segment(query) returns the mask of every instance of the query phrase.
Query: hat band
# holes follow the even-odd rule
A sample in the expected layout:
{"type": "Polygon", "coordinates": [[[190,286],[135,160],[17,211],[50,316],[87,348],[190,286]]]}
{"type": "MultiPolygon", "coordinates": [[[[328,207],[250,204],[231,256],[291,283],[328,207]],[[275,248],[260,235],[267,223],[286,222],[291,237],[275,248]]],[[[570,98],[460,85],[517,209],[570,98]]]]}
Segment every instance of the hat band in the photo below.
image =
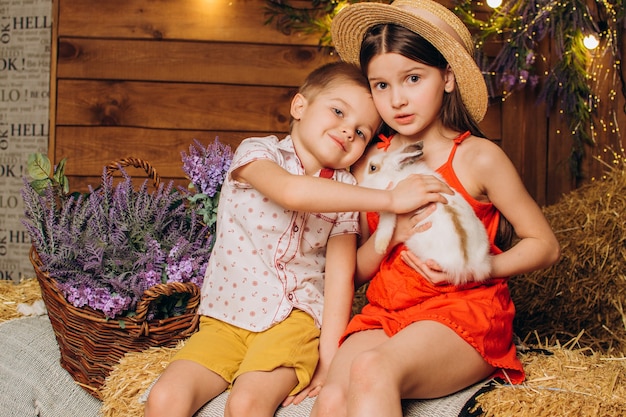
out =
{"type": "Polygon", "coordinates": [[[395,7],[404,9],[430,23],[437,27],[437,28],[451,36],[454,39],[465,49],[465,44],[457,32],[445,21],[438,16],[425,9],[419,9],[405,5],[399,5],[395,7]]]}

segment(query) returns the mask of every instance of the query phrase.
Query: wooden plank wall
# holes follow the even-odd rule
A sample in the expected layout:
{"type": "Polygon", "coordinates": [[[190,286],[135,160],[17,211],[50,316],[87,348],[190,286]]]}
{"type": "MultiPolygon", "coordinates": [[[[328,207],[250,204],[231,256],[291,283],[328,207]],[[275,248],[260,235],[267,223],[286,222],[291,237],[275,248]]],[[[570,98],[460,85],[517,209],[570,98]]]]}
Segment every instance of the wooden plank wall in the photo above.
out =
{"type": "MultiPolygon", "coordinates": [[[[264,0],[54,0],[51,82],[50,156],[55,161],[68,157],[66,171],[73,189],[85,190],[88,184],[97,185],[104,165],[121,157],[132,156],[148,160],[163,177],[187,185],[181,168],[180,153],[188,149],[194,138],[209,144],[216,136],[235,147],[244,138],[254,135],[287,134],[289,122],[289,101],[310,70],[337,57],[318,47],[316,37],[283,34],[264,23],[264,0]]],[[[504,103],[494,100],[481,127],[490,138],[500,144],[514,162],[532,195],[543,205],[573,186],[567,182],[567,173],[555,180],[556,189],[548,189],[549,160],[562,157],[549,154],[548,122],[543,109],[537,108],[533,92],[516,95],[504,103]]]]}

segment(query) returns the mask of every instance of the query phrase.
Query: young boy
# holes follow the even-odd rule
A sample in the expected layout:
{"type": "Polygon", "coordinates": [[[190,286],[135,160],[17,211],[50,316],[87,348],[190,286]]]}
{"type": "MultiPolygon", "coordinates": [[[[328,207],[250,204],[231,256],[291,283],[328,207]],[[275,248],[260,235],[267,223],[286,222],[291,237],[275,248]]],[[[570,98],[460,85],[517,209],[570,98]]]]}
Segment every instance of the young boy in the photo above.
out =
{"type": "Polygon", "coordinates": [[[446,201],[439,193],[450,189],[432,177],[414,177],[389,190],[361,189],[347,169],[363,154],[366,146],[376,133],[381,120],[374,106],[367,81],[354,65],[332,62],[311,73],[291,102],[291,134],[282,140],[274,136],[245,139],[237,149],[231,167],[221,191],[215,245],[202,289],[200,329],[185,344],[151,390],[146,407],[145,416],[191,416],[208,401],[230,387],[225,416],[272,416],[288,395],[315,395],[322,384],[350,315],[359,228],[358,211],[384,210],[407,213],[428,201],[446,201]],[[430,191],[421,193],[407,192],[424,186],[430,191]]]}

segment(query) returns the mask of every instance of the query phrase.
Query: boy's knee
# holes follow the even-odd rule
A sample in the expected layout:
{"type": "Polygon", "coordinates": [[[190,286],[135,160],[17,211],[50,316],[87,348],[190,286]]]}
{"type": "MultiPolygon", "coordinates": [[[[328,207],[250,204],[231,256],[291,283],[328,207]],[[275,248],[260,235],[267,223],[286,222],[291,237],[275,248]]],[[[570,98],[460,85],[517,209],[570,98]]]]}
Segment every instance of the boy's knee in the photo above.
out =
{"type": "Polygon", "coordinates": [[[259,405],[253,396],[243,392],[239,392],[234,395],[231,391],[225,406],[225,416],[242,417],[259,415],[259,405]]]}
{"type": "Polygon", "coordinates": [[[172,391],[157,383],[151,389],[145,405],[144,417],[157,417],[159,416],[168,409],[168,405],[171,405],[174,400],[172,393],[172,391]]]}

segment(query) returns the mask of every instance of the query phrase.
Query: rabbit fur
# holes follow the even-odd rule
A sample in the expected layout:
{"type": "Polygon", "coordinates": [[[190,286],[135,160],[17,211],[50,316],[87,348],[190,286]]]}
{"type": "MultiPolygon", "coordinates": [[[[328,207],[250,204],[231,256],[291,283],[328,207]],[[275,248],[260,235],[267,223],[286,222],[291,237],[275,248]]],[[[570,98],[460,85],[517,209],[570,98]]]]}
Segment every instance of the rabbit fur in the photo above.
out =
{"type": "MultiPolygon", "coordinates": [[[[429,229],[413,234],[405,243],[408,249],[423,261],[433,259],[450,277],[450,284],[459,285],[472,281],[481,281],[489,278],[491,267],[490,245],[484,225],[477,217],[469,203],[456,191],[454,195],[444,194],[449,203],[436,203],[436,210],[419,224],[429,221],[433,224],[429,229]]],[[[423,144],[419,142],[398,150],[377,154],[369,159],[364,178],[359,185],[370,188],[386,189],[390,183],[394,184],[412,174],[432,175],[443,181],[442,177],[420,160],[423,144]]],[[[381,212],[375,240],[375,250],[380,253],[385,253],[392,237],[396,223],[396,214],[387,212],[381,212]]]]}

